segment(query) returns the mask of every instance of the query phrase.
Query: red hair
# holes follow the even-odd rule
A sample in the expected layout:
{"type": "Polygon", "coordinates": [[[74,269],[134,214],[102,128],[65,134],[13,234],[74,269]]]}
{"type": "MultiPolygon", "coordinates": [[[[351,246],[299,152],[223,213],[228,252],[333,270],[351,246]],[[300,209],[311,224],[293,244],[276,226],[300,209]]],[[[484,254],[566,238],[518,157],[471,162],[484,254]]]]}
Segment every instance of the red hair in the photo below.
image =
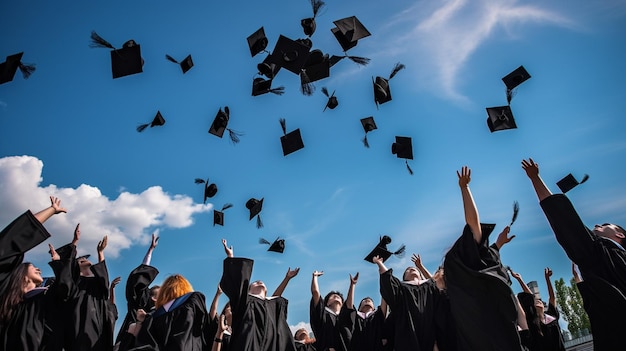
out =
{"type": "Polygon", "coordinates": [[[155,308],[158,309],[159,308],[168,302],[184,295],[190,292],[194,292],[192,286],[188,280],[181,275],[177,274],[168,277],[163,283],[160,288],[155,304],[155,308]]]}

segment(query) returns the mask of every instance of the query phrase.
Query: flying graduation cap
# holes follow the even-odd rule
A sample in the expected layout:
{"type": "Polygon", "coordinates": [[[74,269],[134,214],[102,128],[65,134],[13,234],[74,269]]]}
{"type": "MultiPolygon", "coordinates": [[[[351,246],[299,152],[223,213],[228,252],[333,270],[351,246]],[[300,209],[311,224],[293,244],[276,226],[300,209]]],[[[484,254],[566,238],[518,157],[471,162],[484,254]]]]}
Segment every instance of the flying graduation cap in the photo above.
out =
{"type": "Polygon", "coordinates": [[[333,22],[335,26],[331,31],[339,43],[345,53],[346,51],[356,46],[359,40],[372,35],[359,20],[355,16],[351,16],[333,22]]]}
{"type": "Polygon", "coordinates": [[[306,36],[311,37],[314,33],[316,29],[316,24],[315,19],[319,11],[325,4],[322,0],[310,0],[313,12],[313,17],[307,18],[301,20],[301,25],[306,36]]]}
{"type": "Polygon", "coordinates": [[[165,56],[167,60],[174,63],[179,64],[182,70],[183,74],[187,73],[194,65],[191,55],[188,55],[183,61],[179,62],[171,56],[166,54],[165,56]]]}
{"type": "Polygon", "coordinates": [[[35,64],[26,64],[21,61],[23,55],[23,51],[19,53],[7,56],[5,62],[0,63],[0,84],[3,84],[12,81],[16,73],[18,68],[19,68],[22,73],[24,79],[28,79],[32,73],[36,70],[35,64]]]}
{"type": "Polygon", "coordinates": [[[273,88],[271,87],[272,79],[267,80],[261,77],[257,77],[253,79],[252,90],[252,96],[256,96],[261,95],[268,93],[272,93],[276,95],[284,95],[284,86],[273,88]]]}
{"type": "Polygon", "coordinates": [[[487,122],[489,128],[492,133],[496,131],[506,130],[511,129],[516,129],[517,127],[511,108],[507,105],[504,106],[490,107],[486,109],[488,115],[487,122]]]}
{"type": "Polygon", "coordinates": [[[365,147],[370,148],[369,143],[367,137],[367,133],[368,133],[376,129],[377,129],[376,123],[375,122],[373,116],[368,117],[360,119],[363,128],[365,132],[365,135],[362,141],[365,147]]]}
{"type": "Polygon", "coordinates": [[[224,131],[228,130],[230,138],[233,143],[237,143],[241,140],[238,138],[244,134],[231,129],[227,127],[229,121],[230,115],[229,107],[226,105],[223,111],[221,106],[208,132],[220,138],[222,138],[224,131]]]}
{"type": "Polygon", "coordinates": [[[91,31],[91,42],[90,47],[96,48],[103,47],[112,49],[111,53],[112,73],[113,79],[114,79],[142,72],[142,68],[144,62],[141,56],[140,45],[133,40],[129,40],[123,44],[122,48],[116,49],[107,41],[101,37],[95,32],[95,31],[91,31]]]}
{"type": "Polygon", "coordinates": [[[280,137],[283,152],[284,156],[288,156],[287,155],[303,148],[304,146],[300,131],[300,129],[296,129],[288,133],[286,131],[286,120],[282,117],[279,121],[284,135],[280,137]]]}
{"type": "Polygon", "coordinates": [[[222,207],[220,211],[214,210],[213,215],[213,226],[217,225],[224,226],[224,211],[229,208],[233,207],[233,204],[229,203],[227,203],[222,207]]]}
{"type": "Polygon", "coordinates": [[[270,251],[279,253],[283,253],[285,248],[285,240],[279,237],[272,243],[271,243],[267,240],[263,238],[259,238],[259,243],[262,244],[270,245],[270,246],[267,251],[270,251]]]}
{"type": "Polygon", "coordinates": [[[311,43],[310,40],[306,39],[293,40],[280,34],[279,38],[269,59],[270,62],[293,73],[298,75],[307,62],[311,43]]]}
{"type": "Polygon", "coordinates": [[[377,108],[381,104],[385,103],[392,100],[391,91],[390,92],[389,82],[399,71],[405,68],[405,65],[397,62],[388,78],[385,78],[378,76],[373,80],[374,98],[377,108]]]}
{"type": "Polygon", "coordinates": [[[314,90],[313,82],[329,77],[330,73],[330,64],[329,55],[324,53],[318,49],[313,49],[310,53],[304,66],[299,73],[301,84],[301,92],[305,95],[309,96],[313,94],[314,90]]]}
{"type": "Polygon", "coordinates": [[[275,78],[278,73],[279,72],[281,67],[272,62],[271,55],[269,55],[264,59],[265,60],[257,65],[258,74],[262,75],[270,79],[271,79],[275,78]]]}
{"type": "Polygon", "coordinates": [[[328,108],[330,109],[334,109],[339,105],[338,100],[336,96],[334,96],[335,92],[334,90],[333,93],[329,95],[328,90],[326,87],[322,87],[321,90],[324,95],[328,98],[328,100],[324,109],[323,112],[328,108]]]}
{"type": "Polygon", "coordinates": [[[195,178],[195,184],[205,184],[204,189],[204,203],[206,203],[207,198],[211,198],[216,195],[218,189],[215,183],[209,183],[209,178],[206,179],[206,181],[203,179],[199,178],[195,178]]]}
{"type": "Polygon", "coordinates": [[[161,126],[165,124],[165,120],[159,110],[157,113],[152,121],[152,122],[147,123],[139,125],[136,129],[138,132],[142,132],[148,127],[150,127],[161,126]]]}
{"type": "Polygon", "coordinates": [[[575,187],[586,182],[589,178],[589,175],[585,174],[581,180],[582,181],[579,181],[570,173],[556,183],[559,188],[562,192],[564,194],[566,193],[575,187]]]}
{"type": "Polygon", "coordinates": [[[266,48],[268,44],[268,40],[266,36],[264,30],[263,26],[246,38],[247,40],[251,55],[253,57],[262,52],[266,52],[266,48]]]}
{"type": "Polygon", "coordinates": [[[262,228],[263,226],[262,219],[261,221],[260,213],[262,209],[264,198],[262,198],[259,200],[252,198],[250,198],[246,203],[246,208],[250,211],[250,215],[249,219],[252,220],[256,215],[257,219],[257,223],[256,224],[257,228],[262,228]]]}
{"type": "Polygon", "coordinates": [[[408,159],[413,159],[412,143],[412,139],[409,137],[395,136],[396,141],[393,143],[391,148],[392,154],[396,154],[397,158],[401,158],[405,159],[407,169],[412,176],[413,172],[408,163],[408,159]]]}
{"type": "Polygon", "coordinates": [[[532,77],[530,75],[523,66],[519,66],[519,67],[504,77],[502,79],[506,87],[506,92],[507,102],[510,106],[511,99],[515,96],[516,92],[515,88],[528,79],[532,77]]]}
{"type": "Polygon", "coordinates": [[[387,245],[391,243],[391,238],[386,235],[380,237],[379,243],[375,247],[364,259],[365,260],[373,264],[373,257],[378,256],[385,262],[388,258],[392,255],[399,257],[403,257],[406,248],[405,245],[401,245],[399,249],[394,252],[390,252],[387,248],[387,245]]]}

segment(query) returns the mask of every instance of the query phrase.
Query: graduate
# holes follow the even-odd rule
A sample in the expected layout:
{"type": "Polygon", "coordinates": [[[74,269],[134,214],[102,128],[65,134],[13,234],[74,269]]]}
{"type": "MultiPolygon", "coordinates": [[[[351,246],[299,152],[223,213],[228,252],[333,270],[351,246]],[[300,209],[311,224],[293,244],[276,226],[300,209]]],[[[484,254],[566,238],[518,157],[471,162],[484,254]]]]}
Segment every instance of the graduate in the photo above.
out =
{"type": "Polygon", "coordinates": [[[310,322],[312,330],[316,340],[314,346],[319,351],[325,351],[331,349],[338,351],[347,351],[351,335],[346,333],[346,329],[339,326],[338,323],[339,315],[344,308],[344,302],[343,295],[337,291],[330,291],[322,300],[319,288],[318,277],[323,275],[323,271],[316,271],[312,272],[311,290],[312,296],[310,304],[310,322]]]}
{"type": "Polygon", "coordinates": [[[624,248],[626,244],[626,231],[619,225],[608,223],[596,225],[591,230],[584,224],[569,199],[563,194],[553,194],[546,185],[539,174],[539,165],[531,159],[522,160],[522,167],[525,171],[532,184],[542,209],[555,235],[556,239],[571,260],[577,264],[584,279],[585,290],[582,294],[587,313],[589,317],[593,336],[594,350],[616,350],[624,348],[624,341],[622,335],[623,326],[626,322],[626,252],[624,248]]]}
{"type": "MultiPolygon", "coordinates": [[[[224,261],[223,274],[220,282],[220,286],[224,293],[228,296],[232,312],[232,327],[233,333],[231,339],[230,351],[295,351],[294,339],[287,323],[287,311],[288,301],[280,296],[267,297],[267,289],[263,281],[250,282],[254,260],[243,258],[234,258],[233,248],[227,246],[227,242],[223,238],[222,243],[227,256],[224,261]]],[[[214,339],[218,344],[221,340],[214,339]]]]}
{"type": "Polygon", "coordinates": [[[465,166],[457,173],[463,201],[466,225],[461,236],[445,256],[444,266],[446,290],[449,298],[451,313],[455,321],[457,336],[457,350],[523,350],[518,332],[519,317],[516,298],[511,289],[508,276],[500,261],[499,251],[488,245],[488,238],[494,226],[481,224],[478,212],[470,190],[471,170],[465,166]]]}
{"type": "Polygon", "coordinates": [[[297,351],[317,351],[314,345],[316,339],[310,337],[308,331],[304,328],[299,328],[294,334],[294,338],[297,351]]]}

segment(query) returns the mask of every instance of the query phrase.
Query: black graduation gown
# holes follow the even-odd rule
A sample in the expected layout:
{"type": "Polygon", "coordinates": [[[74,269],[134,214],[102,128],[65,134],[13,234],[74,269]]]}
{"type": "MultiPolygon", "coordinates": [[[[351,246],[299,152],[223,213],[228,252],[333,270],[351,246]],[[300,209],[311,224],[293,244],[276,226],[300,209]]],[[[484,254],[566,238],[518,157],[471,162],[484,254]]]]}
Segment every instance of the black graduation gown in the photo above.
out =
{"type": "Polygon", "coordinates": [[[39,221],[34,216],[31,211],[27,211],[15,219],[0,232],[0,295],[4,292],[10,274],[17,266],[23,262],[24,254],[28,251],[41,243],[51,236],[39,221]]]}
{"type": "Polygon", "coordinates": [[[493,248],[488,246],[488,235],[483,235],[482,242],[477,244],[474,239],[471,229],[466,225],[461,236],[446,255],[444,263],[445,277],[451,312],[456,324],[457,342],[457,350],[479,350],[483,351],[498,350],[514,351],[522,350],[521,342],[517,330],[517,304],[512,291],[508,283],[509,279],[500,261],[499,252],[493,248]]]}
{"type": "Polygon", "coordinates": [[[341,328],[347,329],[346,333],[351,336],[350,343],[348,347],[349,351],[382,351],[382,335],[385,318],[382,311],[379,306],[377,310],[365,317],[360,316],[355,309],[346,308],[340,315],[339,321],[341,328]]]}
{"type": "Polygon", "coordinates": [[[562,194],[554,194],[542,200],[540,204],[553,230],[557,240],[571,260],[577,264],[587,286],[587,293],[583,296],[592,327],[595,351],[624,349],[623,326],[626,322],[626,252],[610,240],[599,237],[585,226],[568,198],[562,194]]]}
{"type": "Polygon", "coordinates": [[[302,342],[295,341],[296,350],[299,351],[316,351],[316,349],[312,343],[300,343],[302,342]]]}
{"type": "MultiPolygon", "coordinates": [[[[209,321],[209,327],[208,325],[207,335],[210,337],[209,342],[213,342],[214,339],[218,329],[219,321],[220,316],[219,315],[209,321]]],[[[222,337],[222,342],[221,351],[229,351],[230,349],[230,339],[231,335],[225,332],[222,337]]]]}
{"type": "Polygon", "coordinates": [[[338,315],[328,310],[324,304],[324,299],[321,297],[316,305],[311,298],[310,307],[310,324],[316,340],[314,345],[317,350],[325,351],[332,347],[337,351],[347,351],[351,336],[347,329],[341,327],[338,322],[341,314],[347,313],[345,305],[343,305],[338,315]]]}
{"type": "Polygon", "coordinates": [[[262,299],[248,294],[248,290],[253,266],[253,260],[245,258],[226,258],[224,262],[223,275],[221,279],[220,286],[229,299],[232,313],[232,332],[230,350],[235,351],[295,351],[294,339],[287,323],[287,313],[288,301],[282,297],[276,297],[268,299],[262,299]]]}
{"type": "Polygon", "coordinates": [[[394,313],[394,346],[397,351],[409,350],[416,351],[433,350],[436,338],[435,318],[439,295],[438,289],[433,281],[429,280],[419,285],[407,284],[394,277],[392,268],[380,275],[380,294],[394,313]]]}
{"type": "Polygon", "coordinates": [[[445,290],[440,292],[440,296],[435,317],[436,333],[436,340],[439,351],[453,351],[457,350],[457,338],[455,321],[452,315],[449,298],[445,290]]]}
{"type": "Polygon", "coordinates": [[[529,328],[529,336],[526,345],[530,351],[565,351],[564,343],[560,327],[558,323],[560,316],[558,311],[554,305],[549,304],[546,313],[556,319],[546,324],[540,322],[536,311],[534,294],[525,292],[521,292],[517,295],[520,303],[525,313],[529,328]]]}
{"type": "Polygon", "coordinates": [[[130,273],[127,280],[125,294],[126,294],[127,308],[127,312],[119,332],[116,338],[116,343],[120,341],[122,333],[127,331],[130,324],[136,322],[136,311],[142,309],[147,312],[149,312],[154,308],[154,303],[150,295],[150,286],[158,274],[159,272],[155,267],[147,265],[141,264],[130,273]]]}

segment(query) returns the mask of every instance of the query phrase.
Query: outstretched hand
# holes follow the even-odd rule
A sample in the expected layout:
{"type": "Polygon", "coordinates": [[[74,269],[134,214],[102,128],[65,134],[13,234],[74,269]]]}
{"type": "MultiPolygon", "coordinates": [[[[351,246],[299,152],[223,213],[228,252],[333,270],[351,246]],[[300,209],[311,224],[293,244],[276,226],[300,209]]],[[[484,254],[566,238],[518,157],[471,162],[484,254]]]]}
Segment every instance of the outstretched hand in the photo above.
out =
{"type": "Polygon", "coordinates": [[[545,278],[548,279],[552,276],[553,272],[552,271],[549,267],[546,267],[544,271],[545,278]]]}
{"type": "Polygon", "coordinates": [[[506,226],[503,230],[498,236],[496,240],[496,246],[497,244],[499,250],[503,245],[508,243],[515,238],[515,235],[513,235],[509,236],[510,230],[510,226],[506,226]]]}
{"type": "Polygon", "coordinates": [[[322,271],[318,271],[316,270],[312,273],[313,277],[318,277],[323,275],[325,273],[322,271]]]}
{"type": "Polygon", "coordinates": [[[228,258],[233,258],[234,256],[233,246],[228,247],[226,239],[222,239],[222,243],[224,248],[224,250],[228,258]]]}
{"type": "Polygon", "coordinates": [[[423,266],[421,258],[422,257],[418,254],[412,254],[411,261],[416,265],[414,266],[418,267],[418,268],[423,266]]]}
{"type": "Polygon", "coordinates": [[[377,255],[372,258],[372,262],[376,264],[382,264],[383,262],[383,258],[378,255],[377,255]]]}
{"type": "Polygon", "coordinates": [[[72,245],[76,246],[80,238],[80,223],[78,223],[76,227],[74,232],[74,236],[72,241],[72,245]]]}
{"type": "Polygon", "coordinates": [[[111,281],[111,285],[110,288],[113,289],[120,283],[121,279],[121,277],[119,276],[115,278],[111,281]]]}
{"type": "Polygon", "coordinates": [[[97,252],[103,252],[107,245],[108,240],[108,236],[106,234],[101,241],[100,240],[97,246],[97,252]]]}
{"type": "Polygon", "coordinates": [[[61,201],[60,199],[56,197],[50,196],[51,203],[51,207],[54,209],[55,213],[55,214],[62,213],[66,213],[67,211],[65,208],[61,207],[61,201]]]}
{"type": "Polygon", "coordinates": [[[359,272],[357,272],[354,277],[351,274],[349,275],[350,277],[351,284],[356,285],[358,281],[359,276],[359,272]]]}
{"type": "Polygon", "coordinates": [[[539,175],[539,168],[538,164],[534,162],[535,161],[531,158],[527,159],[529,160],[522,160],[521,164],[526,173],[529,178],[537,178],[539,175]]]}
{"type": "Polygon", "coordinates": [[[513,277],[518,280],[521,280],[522,278],[520,274],[515,272],[511,270],[509,270],[510,273],[512,277],[513,277]]]}
{"type": "Polygon", "coordinates": [[[466,166],[463,166],[460,173],[457,170],[457,175],[459,179],[459,185],[462,189],[463,188],[468,186],[471,180],[471,169],[466,166]]]}
{"type": "Polygon", "coordinates": [[[289,279],[290,279],[298,275],[300,269],[299,267],[294,269],[295,270],[291,270],[290,267],[289,267],[285,277],[289,279]]]}
{"type": "Polygon", "coordinates": [[[157,233],[152,233],[152,240],[150,248],[152,250],[157,246],[159,238],[156,234],[157,233]]]}
{"type": "Polygon", "coordinates": [[[51,256],[51,260],[53,261],[60,260],[60,256],[59,255],[55,250],[52,244],[48,244],[51,256]]]}

